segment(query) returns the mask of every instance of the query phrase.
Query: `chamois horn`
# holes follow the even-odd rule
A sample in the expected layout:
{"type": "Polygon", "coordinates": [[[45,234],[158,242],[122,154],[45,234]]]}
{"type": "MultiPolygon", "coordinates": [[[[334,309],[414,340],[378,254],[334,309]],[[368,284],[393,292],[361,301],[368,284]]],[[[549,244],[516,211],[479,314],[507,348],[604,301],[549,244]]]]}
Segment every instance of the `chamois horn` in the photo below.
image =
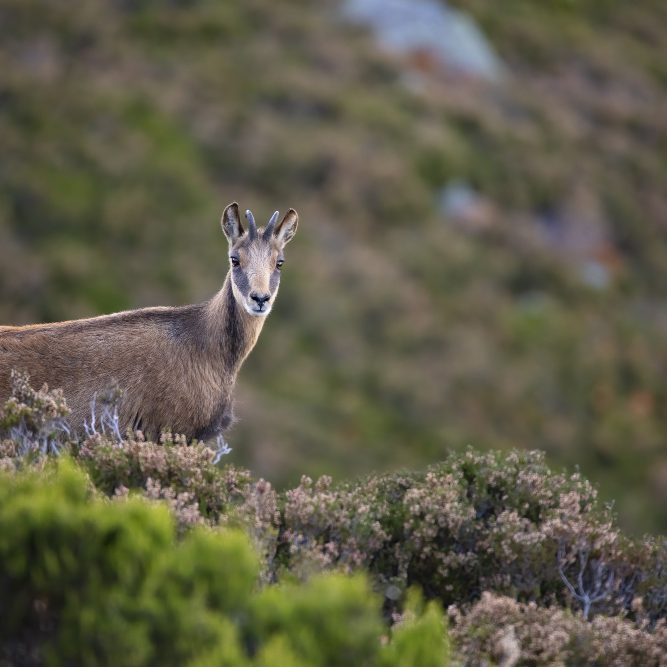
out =
{"type": "Polygon", "coordinates": [[[273,233],[276,222],[279,216],[279,211],[275,211],[269,221],[263,235],[264,240],[268,241],[273,233]]]}
{"type": "Polygon", "coordinates": [[[245,214],[248,222],[249,227],[248,229],[249,237],[252,241],[257,237],[257,229],[254,217],[251,211],[248,209],[245,214]]]}

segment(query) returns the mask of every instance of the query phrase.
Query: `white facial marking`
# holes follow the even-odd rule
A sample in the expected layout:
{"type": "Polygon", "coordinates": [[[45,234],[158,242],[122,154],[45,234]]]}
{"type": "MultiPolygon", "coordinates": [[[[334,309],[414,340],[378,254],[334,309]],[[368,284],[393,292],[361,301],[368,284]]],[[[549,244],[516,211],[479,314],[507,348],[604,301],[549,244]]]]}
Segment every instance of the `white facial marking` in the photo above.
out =
{"type": "MultiPolygon", "coordinates": [[[[232,281],[233,293],[237,303],[241,304],[247,313],[256,317],[264,317],[270,314],[277,289],[272,293],[271,298],[260,307],[255,301],[250,298],[250,294],[254,292],[261,294],[270,294],[271,277],[275,268],[273,264],[274,248],[267,244],[254,242],[245,248],[243,266],[248,287],[248,292],[245,296],[238,289],[235,281],[232,281]]],[[[258,229],[258,237],[261,238],[262,230],[258,229]]]]}

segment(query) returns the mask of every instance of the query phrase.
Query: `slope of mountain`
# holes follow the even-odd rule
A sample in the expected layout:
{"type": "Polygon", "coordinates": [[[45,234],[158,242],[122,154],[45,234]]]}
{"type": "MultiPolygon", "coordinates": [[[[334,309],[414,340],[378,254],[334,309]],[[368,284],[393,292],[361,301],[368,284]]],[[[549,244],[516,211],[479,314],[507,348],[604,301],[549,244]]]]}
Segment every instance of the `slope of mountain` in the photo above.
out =
{"type": "Polygon", "coordinates": [[[34,0],[4,0],[0,12],[0,318],[4,322],[62,319],[144,305],[206,299],[219,286],[226,270],[226,247],[217,222],[223,205],[234,198],[263,219],[275,208],[297,207],[303,219],[299,234],[289,249],[279,302],[240,380],[240,423],[230,436],[234,459],[280,484],[303,472],[357,475],[372,469],[422,465],[462,446],[544,448],[553,464],[580,465],[608,497],[618,497],[621,519],[634,529],[667,527],[667,310],[667,61],[664,42],[667,14],[663,3],[559,2],[464,0],[452,3],[476,19],[509,71],[500,84],[488,83],[447,70],[423,53],[396,55],[379,47],[369,33],[342,20],[340,3],[182,0],[92,0],[73,11],[69,3],[34,0]]]}

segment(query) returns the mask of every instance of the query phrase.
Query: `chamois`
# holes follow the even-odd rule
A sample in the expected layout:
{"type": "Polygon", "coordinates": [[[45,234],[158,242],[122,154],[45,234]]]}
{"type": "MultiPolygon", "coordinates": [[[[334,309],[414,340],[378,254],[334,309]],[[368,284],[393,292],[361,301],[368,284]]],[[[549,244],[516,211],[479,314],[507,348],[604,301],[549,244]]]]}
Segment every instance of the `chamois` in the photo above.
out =
{"type": "Polygon", "coordinates": [[[295,236],[299,215],[291,208],[279,223],[277,210],[264,228],[258,228],[250,211],[246,211],[247,231],[240,222],[238,204],[234,202],[225,207],[221,220],[222,229],[228,241],[230,267],[220,291],[207,302],[179,307],[151,307],[92,318],[45,324],[0,327],[0,401],[4,402],[10,394],[10,377],[12,369],[29,373],[31,384],[38,387],[46,383],[52,388],[62,388],[71,411],[70,424],[78,432],[83,431],[93,397],[116,385],[122,392],[118,410],[122,430],[141,430],[148,438],[158,438],[163,430],[185,435],[187,439],[209,440],[220,435],[232,423],[232,394],[238,371],[255,344],[278,291],[284,246],[295,236]]]}

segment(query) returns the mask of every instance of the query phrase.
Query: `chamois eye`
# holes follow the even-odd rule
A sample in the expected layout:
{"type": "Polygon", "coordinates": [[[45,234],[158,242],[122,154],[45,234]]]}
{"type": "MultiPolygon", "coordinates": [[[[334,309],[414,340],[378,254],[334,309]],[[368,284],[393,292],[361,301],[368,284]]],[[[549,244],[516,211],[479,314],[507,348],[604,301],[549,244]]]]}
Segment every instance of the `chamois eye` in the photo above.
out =
{"type": "Polygon", "coordinates": [[[240,261],[238,257],[233,256],[229,258],[233,267],[239,267],[240,265],[240,261]]]}
{"type": "Polygon", "coordinates": [[[281,259],[277,261],[276,267],[279,271],[283,266],[284,264],[284,260],[281,259]]]}

